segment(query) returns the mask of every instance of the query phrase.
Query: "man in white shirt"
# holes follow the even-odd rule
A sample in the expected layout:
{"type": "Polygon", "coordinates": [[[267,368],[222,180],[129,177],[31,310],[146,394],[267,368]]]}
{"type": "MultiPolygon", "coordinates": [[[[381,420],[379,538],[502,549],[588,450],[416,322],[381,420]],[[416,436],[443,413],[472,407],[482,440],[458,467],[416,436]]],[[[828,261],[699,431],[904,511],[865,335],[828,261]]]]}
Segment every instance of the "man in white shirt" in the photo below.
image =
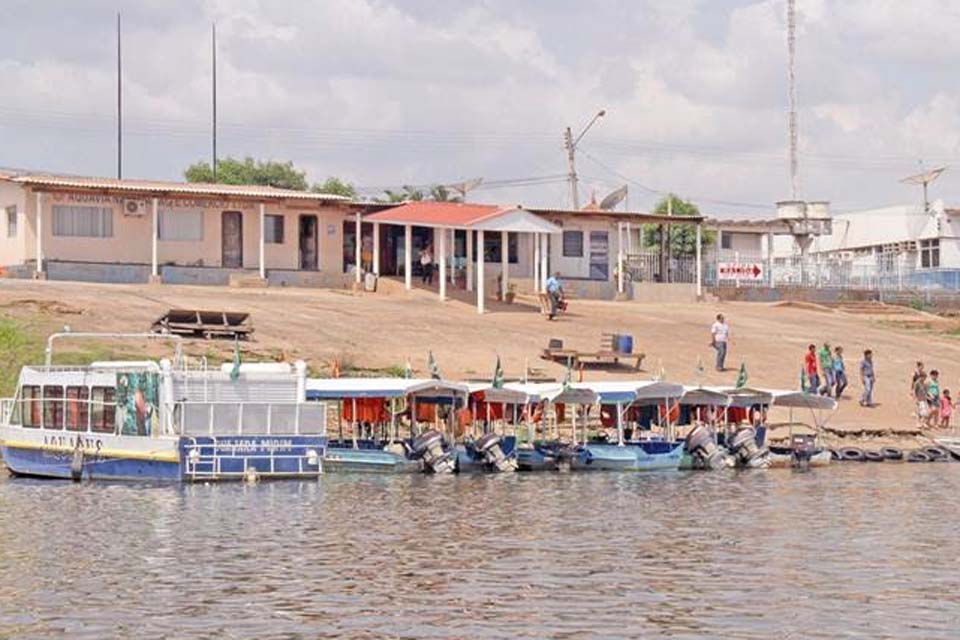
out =
{"type": "Polygon", "coordinates": [[[725,360],[727,352],[729,333],[729,327],[725,320],[723,314],[717,314],[715,322],[711,325],[711,332],[712,340],[711,345],[716,351],[716,371],[725,371],[725,360]]]}

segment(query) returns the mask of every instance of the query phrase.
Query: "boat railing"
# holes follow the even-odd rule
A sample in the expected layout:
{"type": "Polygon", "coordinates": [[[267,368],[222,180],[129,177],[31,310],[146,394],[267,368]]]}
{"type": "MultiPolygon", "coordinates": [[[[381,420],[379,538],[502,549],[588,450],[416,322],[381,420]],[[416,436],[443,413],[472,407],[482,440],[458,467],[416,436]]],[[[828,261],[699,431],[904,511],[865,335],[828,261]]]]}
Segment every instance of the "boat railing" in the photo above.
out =
{"type": "Polygon", "coordinates": [[[324,435],[326,431],[326,406],[322,403],[209,402],[182,402],[175,405],[173,427],[175,432],[187,436],[275,435],[324,435]]]}

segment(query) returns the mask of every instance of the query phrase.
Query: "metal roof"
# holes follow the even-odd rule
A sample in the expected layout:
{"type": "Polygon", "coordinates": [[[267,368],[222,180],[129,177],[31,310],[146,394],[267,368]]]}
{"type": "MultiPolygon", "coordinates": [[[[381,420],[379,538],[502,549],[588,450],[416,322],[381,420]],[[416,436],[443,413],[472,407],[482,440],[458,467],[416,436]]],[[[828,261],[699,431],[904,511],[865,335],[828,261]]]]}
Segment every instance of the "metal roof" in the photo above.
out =
{"type": "Polygon", "coordinates": [[[236,185],[126,179],[50,175],[40,174],[16,174],[0,176],[0,178],[26,186],[43,189],[54,188],[121,192],[130,194],[159,196],[182,195],[210,196],[275,200],[294,200],[324,202],[350,202],[349,198],[336,195],[277,188],[259,185],[236,185]]]}
{"type": "Polygon", "coordinates": [[[447,202],[417,201],[403,204],[365,216],[364,221],[389,224],[422,226],[435,228],[474,229],[472,230],[542,233],[559,233],[561,228],[524,209],[517,207],[502,207],[498,205],[447,202]]]}

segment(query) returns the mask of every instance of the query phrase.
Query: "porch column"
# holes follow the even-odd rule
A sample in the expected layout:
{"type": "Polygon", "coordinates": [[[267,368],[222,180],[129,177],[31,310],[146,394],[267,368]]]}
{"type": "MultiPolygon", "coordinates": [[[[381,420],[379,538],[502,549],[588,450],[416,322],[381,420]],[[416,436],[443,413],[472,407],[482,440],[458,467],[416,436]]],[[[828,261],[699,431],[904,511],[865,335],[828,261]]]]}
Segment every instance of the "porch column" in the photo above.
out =
{"type": "Polygon", "coordinates": [[[446,300],[446,272],[447,268],[446,259],[447,229],[436,229],[439,233],[438,253],[439,273],[439,296],[441,301],[446,300]]]}
{"type": "Polygon", "coordinates": [[[43,264],[43,238],[42,215],[42,192],[37,191],[36,194],[36,265],[35,272],[39,277],[44,273],[43,264]]]}
{"type": "Polygon", "coordinates": [[[265,204],[261,202],[259,206],[259,228],[260,232],[259,237],[259,276],[261,280],[266,279],[265,254],[265,204]]]}
{"type": "Polygon", "coordinates": [[[617,226],[618,236],[618,277],[617,279],[618,293],[622,294],[624,291],[624,241],[623,224],[619,222],[617,226]]]}
{"type": "Polygon", "coordinates": [[[540,257],[541,259],[541,280],[540,284],[541,286],[540,290],[542,293],[546,293],[546,282],[549,277],[548,272],[548,254],[549,250],[548,235],[544,233],[540,235],[541,245],[540,257]]]}
{"type": "Polygon", "coordinates": [[[151,264],[151,275],[156,278],[159,275],[158,270],[158,241],[159,229],[158,206],[158,198],[154,197],[152,200],[152,238],[151,245],[152,249],[151,264]]]}
{"type": "Polygon", "coordinates": [[[532,234],[533,250],[533,267],[534,289],[534,293],[539,293],[541,289],[540,256],[540,236],[537,232],[532,234]]]}
{"type": "Polygon", "coordinates": [[[474,273],[473,260],[473,231],[469,229],[465,229],[466,241],[466,290],[471,293],[474,289],[473,280],[474,273]]]}
{"type": "Polygon", "coordinates": [[[379,223],[375,222],[373,224],[373,271],[375,275],[379,277],[380,273],[380,227],[379,223]]]}
{"type": "Polygon", "coordinates": [[[773,279],[774,249],[774,236],[772,232],[767,234],[767,262],[766,266],[767,270],[767,278],[768,286],[773,287],[774,285],[773,279]]]}
{"type": "Polygon", "coordinates": [[[477,233],[477,240],[478,244],[477,253],[477,308],[478,313],[483,314],[485,309],[484,290],[485,289],[484,276],[485,257],[484,253],[484,231],[480,229],[477,233]]]}
{"type": "Polygon", "coordinates": [[[697,223],[696,228],[695,247],[696,259],[696,294],[698,301],[702,296],[702,223],[697,223]]]}
{"type": "Polygon", "coordinates": [[[501,231],[501,299],[506,302],[506,295],[508,286],[509,270],[509,235],[507,231],[501,231]]]}
{"type": "Polygon", "coordinates": [[[362,267],[361,263],[362,255],[362,217],[360,212],[355,213],[355,282],[359,285],[362,281],[362,267]]]}
{"type": "Polygon", "coordinates": [[[412,225],[404,225],[404,245],[405,249],[404,254],[405,255],[404,259],[405,263],[404,267],[405,281],[405,289],[409,291],[412,287],[412,225]]]}

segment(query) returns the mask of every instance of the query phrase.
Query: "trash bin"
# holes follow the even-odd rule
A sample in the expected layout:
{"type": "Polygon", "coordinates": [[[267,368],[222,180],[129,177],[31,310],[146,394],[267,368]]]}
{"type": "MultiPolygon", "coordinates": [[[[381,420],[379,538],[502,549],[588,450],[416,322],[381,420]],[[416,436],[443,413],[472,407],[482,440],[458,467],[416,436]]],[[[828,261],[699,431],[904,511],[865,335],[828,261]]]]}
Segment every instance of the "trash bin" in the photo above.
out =
{"type": "Polygon", "coordinates": [[[630,354],[633,352],[633,339],[632,335],[620,334],[616,334],[614,343],[617,353],[630,354]]]}

